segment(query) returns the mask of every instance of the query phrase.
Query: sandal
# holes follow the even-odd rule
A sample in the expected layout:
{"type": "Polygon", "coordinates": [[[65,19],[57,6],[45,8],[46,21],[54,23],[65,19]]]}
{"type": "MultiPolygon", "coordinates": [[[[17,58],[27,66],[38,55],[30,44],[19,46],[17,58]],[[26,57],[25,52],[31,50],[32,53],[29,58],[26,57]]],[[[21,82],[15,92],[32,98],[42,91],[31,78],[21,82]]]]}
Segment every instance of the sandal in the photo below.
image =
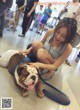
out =
{"type": "Polygon", "coordinates": [[[48,70],[43,70],[41,73],[42,80],[43,79],[47,81],[51,79],[53,77],[54,73],[52,73],[50,74],[48,70]]]}

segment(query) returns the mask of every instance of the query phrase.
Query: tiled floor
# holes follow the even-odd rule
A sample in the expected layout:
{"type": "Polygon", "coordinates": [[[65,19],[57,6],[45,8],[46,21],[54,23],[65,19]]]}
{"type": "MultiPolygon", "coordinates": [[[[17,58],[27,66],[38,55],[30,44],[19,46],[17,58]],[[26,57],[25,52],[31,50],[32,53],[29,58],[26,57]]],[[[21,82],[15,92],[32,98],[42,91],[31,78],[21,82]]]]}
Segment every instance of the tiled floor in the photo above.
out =
{"type": "MultiPolygon", "coordinates": [[[[71,101],[70,105],[66,106],[61,105],[47,98],[46,96],[43,98],[42,99],[37,97],[35,93],[35,91],[31,91],[28,97],[25,97],[25,98],[21,96],[18,89],[15,85],[12,77],[9,73],[6,68],[4,68],[0,67],[0,98],[3,97],[12,97],[13,99],[13,110],[45,110],[80,110],[80,70],[77,71],[76,69],[77,65],[75,62],[72,66],[69,66],[65,64],[62,65],[54,75],[52,79],[48,82],[50,83],[54,86],[61,90],[62,91],[69,96],[71,101]]],[[[0,54],[6,51],[6,50],[13,49],[26,49],[27,45],[32,42],[36,39],[41,40],[44,34],[44,32],[41,37],[40,35],[35,33],[36,32],[28,31],[26,34],[25,38],[18,37],[18,35],[21,31],[21,27],[19,25],[16,32],[15,32],[4,30],[4,34],[2,38],[0,38],[0,54]]],[[[43,89],[45,87],[44,83],[43,85],[43,89]]],[[[1,101],[0,104],[1,106],[1,101]]]]}

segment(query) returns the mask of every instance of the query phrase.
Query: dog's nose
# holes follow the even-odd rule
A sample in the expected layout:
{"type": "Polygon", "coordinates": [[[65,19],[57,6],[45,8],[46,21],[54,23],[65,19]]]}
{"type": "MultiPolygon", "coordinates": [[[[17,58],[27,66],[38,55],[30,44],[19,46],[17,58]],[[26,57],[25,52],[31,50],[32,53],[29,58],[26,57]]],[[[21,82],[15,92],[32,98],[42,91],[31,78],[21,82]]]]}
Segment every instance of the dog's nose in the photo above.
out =
{"type": "Polygon", "coordinates": [[[31,79],[33,79],[35,82],[36,77],[34,76],[32,76],[31,79]]]}

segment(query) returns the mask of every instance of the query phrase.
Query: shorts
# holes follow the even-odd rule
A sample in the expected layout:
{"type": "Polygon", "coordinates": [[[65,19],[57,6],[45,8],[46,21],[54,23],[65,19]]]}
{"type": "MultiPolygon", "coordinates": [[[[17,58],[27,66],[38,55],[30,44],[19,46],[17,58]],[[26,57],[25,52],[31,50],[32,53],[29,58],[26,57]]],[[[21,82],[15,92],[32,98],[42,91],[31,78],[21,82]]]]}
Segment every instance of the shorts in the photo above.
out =
{"type": "Polygon", "coordinates": [[[44,24],[48,23],[47,22],[47,19],[41,19],[41,23],[44,24]]]}

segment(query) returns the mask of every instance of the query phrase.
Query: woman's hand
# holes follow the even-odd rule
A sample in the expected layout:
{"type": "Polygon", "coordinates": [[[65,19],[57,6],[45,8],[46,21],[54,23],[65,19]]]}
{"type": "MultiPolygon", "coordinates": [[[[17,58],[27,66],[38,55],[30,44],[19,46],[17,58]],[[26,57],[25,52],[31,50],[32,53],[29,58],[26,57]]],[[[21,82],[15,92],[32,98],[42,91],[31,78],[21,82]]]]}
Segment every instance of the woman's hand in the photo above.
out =
{"type": "Polygon", "coordinates": [[[25,51],[20,50],[19,53],[21,55],[25,56],[26,58],[26,56],[30,51],[29,50],[25,50],[25,51]]]}
{"type": "Polygon", "coordinates": [[[19,54],[24,56],[25,57],[26,57],[26,53],[22,51],[19,51],[19,54]]]}
{"type": "Polygon", "coordinates": [[[36,62],[38,63],[30,63],[29,62],[30,66],[34,67],[38,69],[42,68],[42,63],[36,62]]]}
{"type": "Polygon", "coordinates": [[[31,15],[30,11],[27,15],[27,17],[30,17],[31,15]]]}
{"type": "Polygon", "coordinates": [[[30,49],[24,50],[20,50],[19,53],[20,54],[24,55],[26,58],[26,55],[30,53],[32,49],[32,47],[28,48],[30,49]]]}

